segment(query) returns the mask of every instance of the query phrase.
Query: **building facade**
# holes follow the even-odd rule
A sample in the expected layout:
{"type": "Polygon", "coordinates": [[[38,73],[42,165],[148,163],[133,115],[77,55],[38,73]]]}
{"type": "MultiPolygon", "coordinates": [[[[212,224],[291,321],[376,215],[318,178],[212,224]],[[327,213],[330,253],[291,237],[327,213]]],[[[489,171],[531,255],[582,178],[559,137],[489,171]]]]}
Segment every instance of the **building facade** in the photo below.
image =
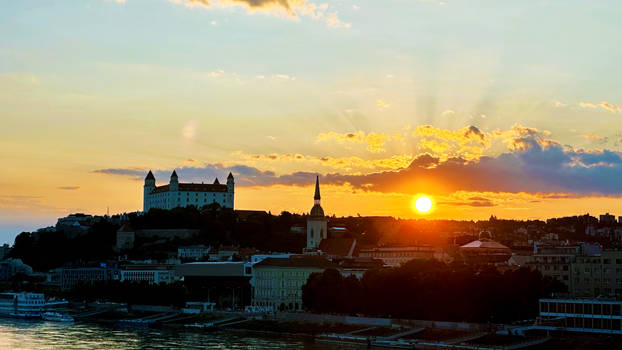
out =
{"type": "Polygon", "coordinates": [[[299,311],[303,310],[302,296],[302,286],[307,282],[309,275],[316,272],[321,273],[325,270],[331,268],[339,269],[338,265],[332,263],[325,259],[315,256],[293,256],[287,259],[273,258],[267,258],[258,263],[253,266],[254,273],[253,282],[254,287],[253,294],[252,305],[268,309],[286,311],[299,311]]]}
{"type": "Polygon", "coordinates": [[[213,184],[183,183],[179,183],[178,177],[175,170],[171,175],[169,184],[160,186],[156,186],[156,179],[150,170],[145,179],[144,186],[143,211],[148,212],[151,208],[168,209],[179,207],[194,206],[198,208],[216,203],[223,207],[234,209],[234,179],[233,174],[229,173],[226,184],[220,184],[217,178],[213,184]]]}
{"type": "Polygon", "coordinates": [[[410,246],[408,247],[382,247],[363,249],[360,250],[358,256],[362,258],[368,258],[379,259],[389,266],[395,267],[414,259],[435,259],[437,255],[435,247],[429,246],[410,246]]]}
{"type": "Polygon", "coordinates": [[[178,247],[178,258],[184,260],[199,260],[208,257],[210,252],[211,248],[204,245],[196,245],[192,246],[184,246],[178,247]]]}
{"type": "Polygon", "coordinates": [[[62,268],[60,271],[60,277],[61,279],[60,284],[62,290],[68,290],[79,284],[91,284],[95,282],[112,280],[116,271],[110,268],[104,267],[76,267],[74,268],[62,268]]]}
{"type": "Polygon", "coordinates": [[[593,297],[604,296],[622,298],[622,251],[604,250],[600,255],[592,256],[578,256],[572,266],[572,282],[569,287],[572,296],[577,297],[593,297]]]}
{"type": "Polygon", "coordinates": [[[119,270],[119,282],[145,282],[149,284],[169,284],[177,281],[174,265],[162,264],[138,264],[136,265],[129,265],[125,266],[119,270]]]}
{"type": "Polygon", "coordinates": [[[116,248],[115,246],[116,251],[128,250],[134,248],[135,236],[135,232],[128,224],[124,224],[117,232],[116,241],[116,248]]]}
{"type": "Polygon", "coordinates": [[[539,304],[539,309],[541,328],[546,329],[547,324],[553,330],[557,330],[583,332],[597,333],[622,334],[622,301],[587,299],[540,299],[539,304]]]}

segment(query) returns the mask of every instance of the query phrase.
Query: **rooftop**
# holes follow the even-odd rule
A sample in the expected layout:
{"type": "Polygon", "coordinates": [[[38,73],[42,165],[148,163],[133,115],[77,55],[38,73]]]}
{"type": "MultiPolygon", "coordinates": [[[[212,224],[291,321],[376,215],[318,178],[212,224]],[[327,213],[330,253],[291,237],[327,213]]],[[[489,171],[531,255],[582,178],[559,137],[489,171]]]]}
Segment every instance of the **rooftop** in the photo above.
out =
{"type": "Polygon", "coordinates": [[[321,268],[338,268],[338,265],[331,262],[324,258],[316,256],[309,256],[300,255],[296,256],[292,256],[289,258],[267,258],[258,263],[254,265],[255,268],[260,267],[291,267],[295,268],[297,267],[304,268],[302,267],[314,268],[312,267],[321,268]]]}

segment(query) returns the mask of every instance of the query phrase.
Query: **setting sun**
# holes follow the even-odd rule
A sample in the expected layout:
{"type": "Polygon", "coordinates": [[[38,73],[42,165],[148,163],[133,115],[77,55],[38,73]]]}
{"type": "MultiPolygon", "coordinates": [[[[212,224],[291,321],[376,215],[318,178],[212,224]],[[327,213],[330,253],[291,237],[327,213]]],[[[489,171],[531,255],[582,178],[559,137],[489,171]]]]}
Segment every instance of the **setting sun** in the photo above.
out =
{"type": "Polygon", "coordinates": [[[418,198],[417,198],[415,202],[415,209],[421,213],[425,213],[429,212],[432,206],[432,202],[430,198],[426,196],[422,196],[418,198]]]}

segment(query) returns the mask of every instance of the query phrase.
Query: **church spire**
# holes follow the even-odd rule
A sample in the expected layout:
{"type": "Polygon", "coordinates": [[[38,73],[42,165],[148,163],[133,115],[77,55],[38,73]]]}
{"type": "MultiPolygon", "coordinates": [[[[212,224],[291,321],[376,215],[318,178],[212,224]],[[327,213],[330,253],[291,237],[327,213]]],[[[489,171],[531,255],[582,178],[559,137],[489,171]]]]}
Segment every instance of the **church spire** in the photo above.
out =
{"type": "Polygon", "coordinates": [[[319,176],[317,176],[316,179],[315,192],[314,197],[314,201],[317,203],[315,204],[320,204],[321,197],[320,195],[319,180],[319,176]]]}

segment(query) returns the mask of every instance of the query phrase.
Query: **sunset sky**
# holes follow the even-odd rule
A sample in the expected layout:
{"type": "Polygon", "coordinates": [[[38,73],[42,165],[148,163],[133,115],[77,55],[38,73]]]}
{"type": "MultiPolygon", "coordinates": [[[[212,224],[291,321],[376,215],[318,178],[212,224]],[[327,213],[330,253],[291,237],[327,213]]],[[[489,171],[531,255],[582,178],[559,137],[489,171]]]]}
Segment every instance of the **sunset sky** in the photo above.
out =
{"type": "Polygon", "coordinates": [[[618,1],[328,0],[132,0],[34,1],[2,1],[0,9],[0,241],[11,243],[18,232],[55,224],[56,218],[74,212],[101,214],[142,210],[143,177],[152,168],[158,183],[166,183],[172,170],[176,168],[182,182],[223,181],[230,170],[236,178],[235,208],[306,212],[312,207],[315,173],[320,175],[323,209],[330,215],[390,215],[405,218],[487,219],[492,213],[498,217],[525,219],[607,212],[622,216],[622,47],[620,43],[622,3],[618,1]],[[417,194],[428,194],[434,202],[429,215],[415,214],[410,203],[417,194]]]}

